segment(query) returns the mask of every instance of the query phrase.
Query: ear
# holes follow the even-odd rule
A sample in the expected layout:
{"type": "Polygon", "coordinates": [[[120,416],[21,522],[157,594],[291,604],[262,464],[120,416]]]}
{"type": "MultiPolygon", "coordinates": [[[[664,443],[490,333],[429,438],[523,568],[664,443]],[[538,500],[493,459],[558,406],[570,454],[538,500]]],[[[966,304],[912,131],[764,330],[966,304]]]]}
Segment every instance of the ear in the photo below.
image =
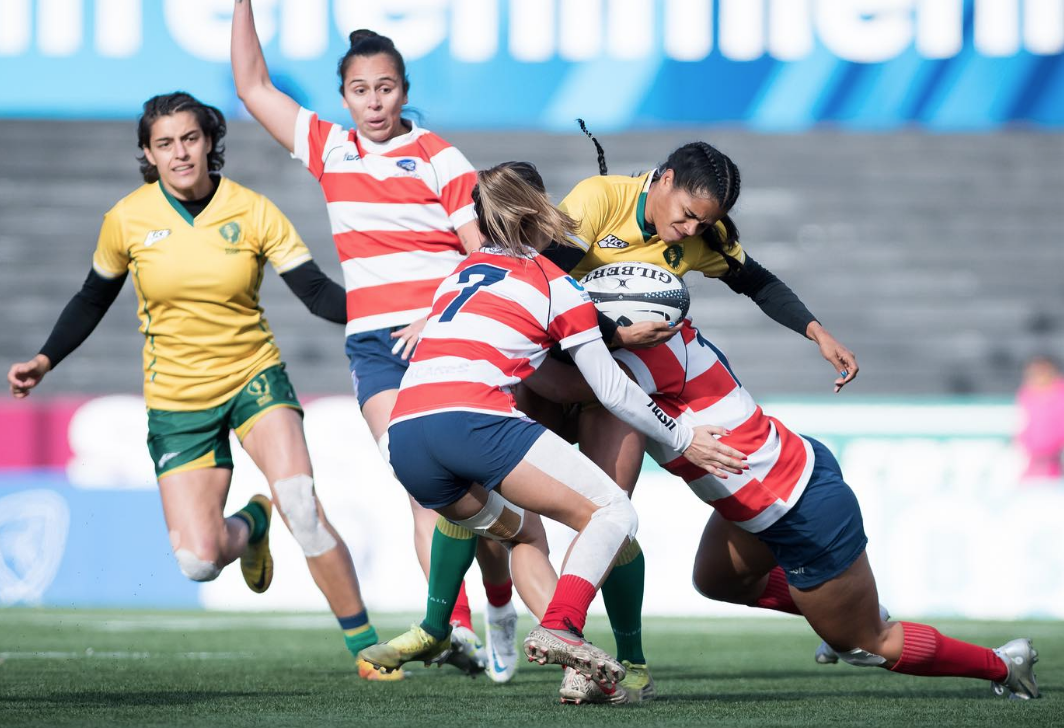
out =
{"type": "Polygon", "coordinates": [[[158,168],[158,164],[156,160],[149,147],[145,146],[141,148],[147,161],[154,166],[158,168]]]}
{"type": "Polygon", "coordinates": [[[672,188],[674,180],[674,170],[668,169],[659,176],[659,182],[666,191],[672,188]]]}

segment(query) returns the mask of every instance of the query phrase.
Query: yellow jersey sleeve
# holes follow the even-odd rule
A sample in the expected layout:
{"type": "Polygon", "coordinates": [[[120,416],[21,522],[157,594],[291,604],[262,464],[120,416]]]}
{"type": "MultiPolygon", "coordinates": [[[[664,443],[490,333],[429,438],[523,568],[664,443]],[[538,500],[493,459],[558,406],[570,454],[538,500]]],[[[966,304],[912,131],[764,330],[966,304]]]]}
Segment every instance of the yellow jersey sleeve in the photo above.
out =
{"type": "Polygon", "coordinates": [[[604,176],[588,178],[579,182],[559,204],[559,209],[575,220],[577,224],[576,233],[572,241],[585,251],[589,250],[599,239],[609,220],[610,206],[609,190],[604,176]]]}
{"type": "Polygon", "coordinates": [[[119,214],[112,209],[104,217],[95,251],[93,257],[93,267],[97,274],[105,278],[118,278],[126,273],[131,259],[129,249],[124,236],[119,214]]]}
{"type": "Polygon", "coordinates": [[[282,274],[312,259],[312,255],[293,225],[281,211],[267,198],[260,196],[258,218],[260,237],[261,254],[267,258],[278,274],[282,274]]]}
{"type": "MultiPolygon", "coordinates": [[[[699,259],[694,267],[704,275],[711,278],[720,278],[727,274],[730,269],[728,263],[721,254],[711,249],[708,245],[704,245],[699,259]]],[[[737,240],[733,245],[725,249],[724,254],[740,263],[745,262],[745,252],[737,240]]],[[[715,224],[715,231],[722,239],[725,235],[725,229],[723,224],[719,222],[715,224]]]]}

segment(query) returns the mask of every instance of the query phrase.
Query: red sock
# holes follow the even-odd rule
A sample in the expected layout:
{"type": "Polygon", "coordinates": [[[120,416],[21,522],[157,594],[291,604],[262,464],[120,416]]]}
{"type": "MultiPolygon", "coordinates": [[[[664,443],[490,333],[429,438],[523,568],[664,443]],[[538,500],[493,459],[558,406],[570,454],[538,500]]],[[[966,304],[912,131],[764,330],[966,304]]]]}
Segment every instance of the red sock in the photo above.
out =
{"type": "Polygon", "coordinates": [[[777,566],[769,572],[767,585],[763,593],[751,606],[798,615],[801,614],[790,593],[785,574],[782,568],[777,566]]]}
{"type": "Polygon", "coordinates": [[[902,622],[904,633],[903,653],[891,670],[899,673],[924,676],[952,676],[978,678],[1002,683],[1007,677],[1008,669],[1003,660],[990,649],[957,640],[943,635],[932,627],[918,623],[902,622]]]}
{"type": "Polygon", "coordinates": [[[484,586],[488,602],[492,607],[500,607],[504,606],[512,600],[512,580],[508,579],[505,583],[499,584],[492,584],[486,581],[484,582],[484,586]]]}
{"type": "Polygon", "coordinates": [[[586,621],[587,611],[596,593],[594,585],[584,579],[571,575],[563,575],[558,581],[554,594],[541,622],[542,626],[551,629],[565,630],[571,625],[582,632],[586,621]]]}
{"type": "Polygon", "coordinates": [[[473,630],[471,618],[471,611],[466,592],[464,580],[463,581],[451,615],[450,624],[464,627],[468,629],[473,630]]]}

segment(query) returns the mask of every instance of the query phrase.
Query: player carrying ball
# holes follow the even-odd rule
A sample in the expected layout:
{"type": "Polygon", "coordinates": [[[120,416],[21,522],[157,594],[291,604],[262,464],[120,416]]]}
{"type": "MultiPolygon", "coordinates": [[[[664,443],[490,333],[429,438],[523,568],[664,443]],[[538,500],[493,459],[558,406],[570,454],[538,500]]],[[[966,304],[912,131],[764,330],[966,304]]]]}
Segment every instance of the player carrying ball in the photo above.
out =
{"type": "MultiPolygon", "coordinates": [[[[557,586],[540,623],[524,641],[529,659],[569,666],[587,676],[610,684],[623,677],[624,668],[609,655],[586,642],[582,635],[587,609],[619,550],[636,534],[636,515],[626,495],[599,468],[555,434],[523,415],[516,407],[511,388],[536,370],[554,344],[569,352],[596,397],[617,416],[712,473],[741,472],[744,464],[713,437],[721,428],[687,428],[665,414],[618,369],[602,340],[596,311],[583,288],[539,254],[552,240],[566,239],[575,223],[549,203],[539,174],[530,163],[507,163],[480,173],[474,196],[478,223],[487,241],[439,286],[420,344],[403,379],[389,430],[391,461],[399,479],[418,502],[476,535],[506,541],[522,541],[526,509],[560,521],[578,532],[564,563],[557,586]]],[[[435,539],[426,620],[406,634],[362,652],[362,658],[389,669],[414,659],[429,661],[447,649],[448,625],[434,604],[454,596],[475,549],[472,539],[453,539],[449,552],[438,551],[435,539]],[[438,588],[446,580],[449,594],[438,588]]]]}

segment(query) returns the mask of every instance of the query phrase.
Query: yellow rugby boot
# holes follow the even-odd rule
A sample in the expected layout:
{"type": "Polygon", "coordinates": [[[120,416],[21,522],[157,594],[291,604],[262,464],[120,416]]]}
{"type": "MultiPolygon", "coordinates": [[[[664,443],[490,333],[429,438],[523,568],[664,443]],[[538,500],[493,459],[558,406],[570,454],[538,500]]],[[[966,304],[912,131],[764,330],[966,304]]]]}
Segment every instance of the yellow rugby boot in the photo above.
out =
{"type": "Polygon", "coordinates": [[[240,566],[246,584],[253,592],[262,593],[268,589],[272,581],[273,573],[273,561],[269,546],[269,530],[272,514],[272,503],[266,495],[257,494],[251,498],[247,506],[235,515],[247,521],[252,535],[256,530],[256,522],[264,519],[265,525],[260,538],[253,543],[250,539],[240,558],[240,566]],[[261,509],[261,515],[257,512],[261,509]]]}
{"type": "Polygon", "coordinates": [[[399,668],[407,662],[418,660],[427,665],[440,663],[448,657],[451,647],[450,636],[440,640],[436,638],[417,625],[412,625],[410,630],[386,642],[363,649],[357,657],[376,668],[390,672],[399,668]]]}
{"type": "Polygon", "coordinates": [[[652,700],[656,699],[656,687],[647,665],[634,663],[627,660],[622,660],[622,664],[626,669],[625,676],[618,685],[618,689],[614,695],[610,697],[610,701],[616,703],[632,703],[652,700]]]}
{"type": "Polygon", "coordinates": [[[357,658],[358,674],[360,678],[369,681],[396,681],[404,679],[405,673],[402,669],[398,669],[390,671],[384,671],[371,663],[361,658],[357,658]]]}

